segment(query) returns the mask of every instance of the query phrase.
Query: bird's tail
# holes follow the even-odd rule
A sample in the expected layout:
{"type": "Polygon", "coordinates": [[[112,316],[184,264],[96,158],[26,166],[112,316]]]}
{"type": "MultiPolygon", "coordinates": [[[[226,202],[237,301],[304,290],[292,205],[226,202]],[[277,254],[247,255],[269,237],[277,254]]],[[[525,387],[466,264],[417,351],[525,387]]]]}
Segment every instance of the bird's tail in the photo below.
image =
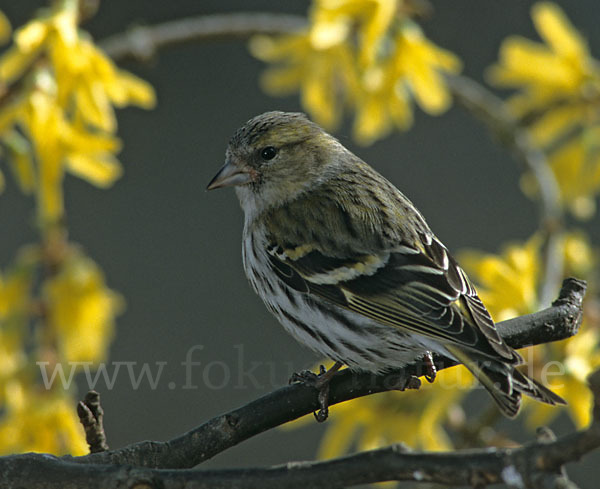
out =
{"type": "Polygon", "coordinates": [[[520,407],[522,394],[525,394],[537,400],[551,405],[566,404],[565,400],[535,380],[530,378],[515,368],[515,364],[492,359],[474,358],[462,349],[453,345],[446,345],[447,350],[471,372],[488,391],[504,415],[510,418],[515,417],[520,407]]]}

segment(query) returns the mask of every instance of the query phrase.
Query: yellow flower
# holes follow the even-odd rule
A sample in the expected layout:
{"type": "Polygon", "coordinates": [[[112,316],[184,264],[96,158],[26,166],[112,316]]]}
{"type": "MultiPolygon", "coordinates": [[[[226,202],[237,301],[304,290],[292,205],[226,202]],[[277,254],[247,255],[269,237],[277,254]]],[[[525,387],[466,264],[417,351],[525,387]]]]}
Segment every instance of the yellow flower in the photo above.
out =
{"type": "MultiPolygon", "coordinates": [[[[524,245],[512,244],[504,247],[500,255],[471,250],[465,251],[459,254],[459,261],[468,274],[478,284],[477,292],[496,322],[509,318],[534,312],[538,309],[538,291],[541,279],[541,238],[535,234],[524,245]]],[[[598,262],[587,237],[582,232],[569,232],[562,236],[561,247],[563,258],[564,271],[566,275],[573,275],[583,278],[590,274],[598,262]]]]}
{"type": "Polygon", "coordinates": [[[300,90],[303,105],[316,121],[332,130],[339,122],[345,106],[355,108],[354,136],[360,143],[367,144],[388,133],[392,128],[407,129],[412,123],[412,97],[428,113],[436,115],[448,109],[451,99],[442,74],[460,71],[460,62],[454,55],[437,47],[425,37],[419,27],[408,18],[400,0],[318,0],[311,11],[307,30],[275,39],[262,37],[251,40],[250,47],[252,53],[261,60],[280,65],[268,70],[263,78],[263,86],[267,92],[277,95],[285,95],[300,90]]]}
{"type": "Polygon", "coordinates": [[[411,94],[423,110],[435,116],[447,110],[451,102],[451,97],[442,75],[443,72],[454,73],[460,71],[460,61],[452,54],[436,46],[427,39],[417,25],[409,21],[405,21],[393,40],[393,48],[389,55],[363,73],[362,82],[354,96],[357,113],[354,128],[356,140],[366,145],[387,133],[394,126],[400,129],[407,129],[412,124],[411,94]]]}
{"type": "Polygon", "coordinates": [[[360,451],[372,449],[393,443],[402,442],[412,447],[430,450],[450,450],[453,445],[443,426],[454,409],[460,409],[459,402],[473,385],[473,378],[464,367],[456,367],[441,371],[433,384],[425,384],[418,391],[388,392],[361,398],[332,407],[334,414],[331,419],[331,423],[321,443],[319,454],[319,458],[331,458],[347,452],[352,448],[360,451]]]}
{"type": "Polygon", "coordinates": [[[594,271],[598,264],[598,250],[593,249],[589,239],[583,232],[577,231],[572,231],[565,235],[563,242],[565,276],[587,277],[594,273],[594,271]]]}
{"type": "MultiPolygon", "coordinates": [[[[542,356],[538,368],[541,372],[542,381],[548,385],[555,392],[566,400],[568,404],[563,409],[567,409],[576,426],[582,428],[588,426],[591,420],[592,395],[586,383],[586,378],[589,374],[600,366],[600,336],[596,329],[587,327],[585,322],[577,336],[549,346],[547,354],[542,356]]],[[[527,423],[532,429],[548,423],[561,411],[537,402],[527,401],[525,405],[527,414],[527,423]]]]}
{"type": "Polygon", "coordinates": [[[117,69],[113,62],[109,59],[89,40],[81,36],[78,42],[70,45],[65,42],[64,38],[59,36],[50,46],[50,56],[55,74],[58,92],[58,104],[62,107],[68,107],[72,102],[83,122],[108,132],[113,132],[117,126],[112,104],[122,107],[130,103],[146,108],[152,108],[155,103],[154,93],[149,84],[133,75],[117,69]]]}
{"type": "Polygon", "coordinates": [[[54,2],[52,9],[47,11],[39,18],[31,21],[15,33],[15,45],[0,59],[0,79],[9,82],[20,76],[42,52],[47,52],[53,69],[58,89],[59,105],[66,110],[74,108],[85,122],[106,131],[113,131],[115,127],[115,119],[111,104],[122,106],[131,103],[147,108],[153,107],[155,102],[154,92],[146,82],[126,72],[118,70],[114,65],[91,41],[86,35],[78,30],[78,1],[63,0],[54,2]]]}
{"type": "Polygon", "coordinates": [[[505,247],[500,255],[475,251],[464,251],[459,256],[459,261],[468,274],[481,285],[477,288],[480,297],[488,309],[495,321],[501,321],[516,316],[534,312],[537,307],[537,289],[539,284],[540,264],[540,239],[536,235],[523,245],[514,244],[505,247]]]}
{"type": "Polygon", "coordinates": [[[361,87],[355,95],[356,114],[353,127],[355,139],[360,143],[366,145],[387,134],[395,127],[401,130],[409,129],[413,120],[412,109],[407,87],[399,79],[393,61],[386,61],[385,65],[372,67],[364,74],[361,87]]]}
{"type": "Polygon", "coordinates": [[[65,362],[98,362],[104,359],[114,332],[114,319],[122,308],[122,299],[114,292],[106,287],[101,271],[93,261],[75,252],[73,256],[67,258],[58,274],[44,284],[43,290],[48,310],[48,321],[55,335],[60,355],[65,362]]]}
{"type": "Polygon", "coordinates": [[[347,90],[356,85],[355,70],[348,45],[340,44],[324,48],[317,48],[312,44],[309,33],[301,32],[276,40],[264,36],[256,37],[250,41],[250,49],[253,55],[262,60],[282,64],[266,71],[261,79],[264,90],[274,95],[284,95],[300,90],[302,104],[317,122],[327,128],[331,128],[338,124],[347,90]]]}
{"type": "Polygon", "coordinates": [[[39,213],[43,223],[57,221],[63,214],[62,182],[65,170],[103,187],[109,186],[121,175],[122,169],[115,156],[121,145],[113,135],[116,129],[113,105],[119,107],[129,104],[150,108],[156,103],[153,89],[147,83],[131,74],[118,69],[93,43],[87,34],[78,29],[78,2],[73,0],[57,0],[35,19],[16,31],[13,45],[0,57],[0,80],[9,83],[26,74],[31,83],[25,83],[13,101],[0,111],[0,136],[11,150],[9,160],[24,191],[29,192],[36,185],[39,213]],[[20,125],[29,140],[33,153],[27,144],[10,145],[10,139],[16,140],[14,125],[20,125]]]}
{"type": "MultiPolygon", "coordinates": [[[[600,190],[600,160],[598,156],[598,142],[600,122],[600,65],[590,54],[588,46],[557,5],[544,2],[534,5],[532,15],[536,28],[545,44],[533,42],[518,36],[511,37],[504,41],[500,50],[500,60],[489,72],[491,81],[502,87],[519,88],[519,92],[508,100],[511,109],[529,129],[535,142],[546,149],[560,189],[563,203],[568,206],[576,217],[588,219],[595,211],[594,197],[600,190]]],[[[536,195],[537,191],[530,175],[525,177],[523,188],[530,195],[536,195]]]]}
{"type": "Polygon", "coordinates": [[[26,308],[28,299],[29,289],[31,285],[29,276],[23,273],[13,272],[4,278],[0,275],[0,324],[2,324],[12,315],[19,314],[23,314],[26,308]]]}
{"type": "Polygon", "coordinates": [[[348,42],[354,25],[358,25],[359,42],[360,44],[358,60],[362,68],[370,66],[376,59],[387,32],[398,16],[399,0],[317,0],[311,13],[312,21],[310,31],[311,42],[317,48],[321,49],[348,42]]]}
{"type": "Polygon", "coordinates": [[[18,373],[25,367],[27,357],[24,348],[24,343],[23,339],[24,333],[23,329],[14,326],[0,318],[0,408],[6,401],[6,390],[7,386],[18,373]]]}
{"type": "Polygon", "coordinates": [[[537,43],[518,36],[509,37],[501,46],[499,63],[491,68],[489,74],[492,81],[501,86],[520,88],[526,93],[527,97],[514,99],[513,108],[518,111],[529,110],[535,106],[543,106],[552,101],[574,96],[581,96],[591,88],[590,84],[597,89],[599,72],[596,61],[591,58],[587,45],[556,4],[545,2],[534,4],[532,15],[536,28],[546,44],[537,43]]]}
{"type": "Polygon", "coordinates": [[[33,92],[21,116],[21,122],[35,150],[38,169],[38,191],[40,207],[45,218],[50,221],[58,219],[63,212],[62,182],[65,170],[84,178],[94,184],[103,187],[111,185],[121,174],[121,165],[113,155],[120,147],[120,141],[109,134],[96,131],[90,131],[80,124],[76,125],[69,122],[62,108],[58,105],[52,80],[46,73],[40,71],[38,84],[39,89],[33,92]]]}
{"type": "Polygon", "coordinates": [[[14,381],[7,386],[6,399],[10,401],[5,407],[6,411],[0,422],[0,453],[7,454],[32,451],[60,455],[66,454],[83,455],[88,452],[83,429],[80,425],[72,399],[61,390],[54,392],[45,392],[26,387],[18,381],[14,381]]]}

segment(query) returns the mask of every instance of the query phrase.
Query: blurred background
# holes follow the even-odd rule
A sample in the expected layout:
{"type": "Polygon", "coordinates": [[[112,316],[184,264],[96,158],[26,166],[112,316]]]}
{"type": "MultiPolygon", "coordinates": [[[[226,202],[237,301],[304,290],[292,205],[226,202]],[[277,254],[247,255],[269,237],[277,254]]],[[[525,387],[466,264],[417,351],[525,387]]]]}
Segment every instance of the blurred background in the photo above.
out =
{"type": "MultiPolygon", "coordinates": [[[[211,41],[164,49],[148,63],[126,62],[119,65],[148,81],[157,91],[157,107],[150,112],[131,107],[118,111],[118,133],[125,144],[119,158],[124,166],[124,176],[109,190],[101,190],[78,178],[67,176],[65,186],[66,214],[70,240],[81,244],[104,272],[108,286],[123,295],[127,305],[118,322],[108,361],[147,363],[155,373],[158,361],[165,363],[156,389],[143,382],[136,389],[123,371],[111,389],[98,382],[105,413],[105,427],[111,449],[142,440],[167,440],[222,412],[233,409],[287,383],[290,372],[312,367],[319,359],[286,334],[249,287],[241,265],[242,214],[232,189],[207,193],[204,187],[222,165],[227,142],[234,130],[252,116],[268,110],[302,111],[297,95],[277,99],[262,93],[258,81],[265,64],[251,57],[245,41],[211,41]],[[183,364],[190,353],[200,365],[193,366],[190,385],[183,364]]],[[[396,132],[366,148],[354,143],[348,121],[335,133],[339,140],[398,186],[422,211],[437,236],[454,252],[468,247],[496,253],[502,243],[528,238],[538,225],[536,206],[519,191],[520,167],[505,148],[497,144],[479,122],[456,106],[440,117],[431,117],[416,109],[414,126],[407,132],[396,132]]],[[[463,73],[483,83],[483,71],[497,59],[500,42],[510,33],[538,40],[530,18],[531,1],[433,1],[434,14],[421,24],[426,35],[437,44],[457,54],[465,65],[463,73]]],[[[125,2],[101,2],[98,13],[84,26],[97,41],[139,24],[151,24],[198,15],[237,11],[270,11],[306,14],[309,2],[175,0],[171,2],[132,0],[125,2]]],[[[265,465],[314,458],[320,439],[328,424],[309,423],[297,430],[274,430],[256,437],[206,463],[205,467],[265,465]]],[[[22,244],[35,241],[34,204],[9,181],[0,201],[0,267],[5,267],[22,244]]],[[[600,57],[599,4],[594,0],[558,2],[589,43],[592,53],[600,57]]],[[[1,2],[0,8],[15,27],[24,24],[45,1],[1,2]]],[[[597,453],[571,472],[575,481],[587,488],[586,479],[600,459],[597,453]]],[[[600,241],[598,218],[585,224],[594,242],[600,241]]],[[[565,433],[572,427],[565,415],[558,419],[557,434],[565,433]]],[[[77,376],[80,398],[88,389],[84,378],[77,376]]],[[[479,391],[474,397],[474,406],[488,402],[479,391]]],[[[532,438],[531,434],[522,433],[517,440],[532,438]]]]}

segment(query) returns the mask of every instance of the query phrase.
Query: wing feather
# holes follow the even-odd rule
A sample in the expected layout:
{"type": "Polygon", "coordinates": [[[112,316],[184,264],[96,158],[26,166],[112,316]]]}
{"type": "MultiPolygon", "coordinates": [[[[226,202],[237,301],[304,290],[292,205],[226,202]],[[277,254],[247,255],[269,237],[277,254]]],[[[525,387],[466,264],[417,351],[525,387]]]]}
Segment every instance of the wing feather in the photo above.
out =
{"type": "MultiPolygon", "coordinates": [[[[416,253],[404,245],[400,252],[385,252],[375,255],[361,254],[343,258],[328,256],[314,249],[294,260],[286,254],[285,249],[269,253],[270,260],[274,270],[285,283],[297,291],[318,296],[346,309],[351,310],[382,323],[429,337],[442,342],[448,342],[463,346],[488,356],[497,357],[499,353],[505,358],[513,358],[512,350],[506,347],[498,335],[491,319],[461,270],[449,274],[423,252],[416,253]],[[505,350],[511,355],[503,355],[496,349],[505,350]],[[464,295],[463,291],[472,295],[464,295]]],[[[440,255],[439,263],[455,266],[451,260],[440,255]]],[[[269,247],[276,251],[281,247],[269,247]]]]}
{"type": "MultiPolygon", "coordinates": [[[[433,235],[420,215],[416,214],[410,228],[418,230],[412,234],[403,233],[398,226],[377,236],[378,222],[385,218],[400,223],[394,209],[362,209],[360,213],[352,213],[326,195],[321,199],[332,227],[313,227],[314,219],[303,219],[303,215],[318,217],[319,211],[314,202],[294,201],[292,210],[271,213],[267,230],[267,251],[273,270],[285,284],[300,292],[315,295],[339,306],[388,325],[423,335],[445,343],[453,343],[485,356],[515,363],[521,358],[499,337],[494,323],[467,276],[440,241],[433,235]],[[297,226],[291,227],[287,217],[292,212],[297,226]]],[[[398,206],[406,206],[406,199],[398,192],[398,206]]]]}

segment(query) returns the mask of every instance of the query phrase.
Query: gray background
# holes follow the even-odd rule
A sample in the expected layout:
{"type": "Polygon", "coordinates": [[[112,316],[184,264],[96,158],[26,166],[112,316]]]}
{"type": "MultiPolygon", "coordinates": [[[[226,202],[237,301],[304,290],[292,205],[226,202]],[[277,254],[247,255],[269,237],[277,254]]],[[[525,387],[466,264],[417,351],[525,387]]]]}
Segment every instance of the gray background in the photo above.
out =
{"type": "MultiPolygon", "coordinates": [[[[285,383],[290,371],[309,367],[318,359],[286,335],[251,290],[243,274],[240,252],[242,214],[232,190],[205,193],[205,186],[223,162],[224,149],[232,132],[251,116],[271,109],[300,110],[297,98],[273,99],[261,93],[257,81],[263,65],[249,56],[244,43],[233,41],[196,44],[164,51],[150,64],[128,63],[123,65],[154,84],[160,104],[152,113],[130,108],[119,112],[119,133],[126,145],[120,156],[126,172],[110,191],[99,190],[76,178],[66,177],[66,201],[70,233],[103,268],[110,286],[125,296],[128,307],[119,319],[117,334],[110,351],[110,361],[147,363],[167,362],[156,390],[144,383],[134,390],[124,370],[112,391],[100,385],[109,442],[113,448],[144,439],[167,440],[211,417],[245,403],[285,383]],[[181,363],[193,345],[203,345],[193,356],[202,365],[194,367],[192,381],[199,389],[182,389],[186,381],[181,363]],[[238,379],[239,370],[253,367],[258,384],[238,379]]],[[[396,133],[366,149],[353,144],[348,125],[336,133],[340,140],[402,189],[424,213],[434,231],[452,251],[467,247],[496,251],[502,242],[526,239],[536,227],[536,208],[518,190],[519,169],[506,150],[496,145],[483,128],[457,107],[435,119],[416,111],[416,123],[410,132],[396,133]]],[[[439,1],[434,1],[435,15],[423,25],[429,38],[461,56],[465,73],[481,81],[482,70],[496,59],[500,41],[510,32],[536,38],[529,16],[531,1],[439,1]]],[[[99,40],[135,23],[153,23],[194,15],[241,10],[305,13],[308,2],[172,1],[103,1],[98,15],[85,27],[99,40]]],[[[312,458],[325,425],[310,423],[300,431],[275,430],[255,438],[215,458],[206,465],[215,467],[266,464],[312,458]]],[[[11,180],[0,202],[0,266],[5,267],[19,246],[34,239],[32,202],[19,194],[11,180]]],[[[600,55],[597,1],[560,2],[588,39],[596,55],[600,55]]],[[[0,7],[15,24],[20,26],[43,1],[2,1],[0,7]]],[[[589,469],[600,460],[597,455],[584,464],[589,469]]],[[[587,225],[600,239],[597,222],[587,225]]],[[[556,431],[564,432],[570,428],[564,421],[556,431]]],[[[488,402],[475,395],[474,403],[488,402]]],[[[576,479],[585,485],[582,471],[576,479]]],[[[88,388],[80,381],[82,394],[88,388]]]]}

